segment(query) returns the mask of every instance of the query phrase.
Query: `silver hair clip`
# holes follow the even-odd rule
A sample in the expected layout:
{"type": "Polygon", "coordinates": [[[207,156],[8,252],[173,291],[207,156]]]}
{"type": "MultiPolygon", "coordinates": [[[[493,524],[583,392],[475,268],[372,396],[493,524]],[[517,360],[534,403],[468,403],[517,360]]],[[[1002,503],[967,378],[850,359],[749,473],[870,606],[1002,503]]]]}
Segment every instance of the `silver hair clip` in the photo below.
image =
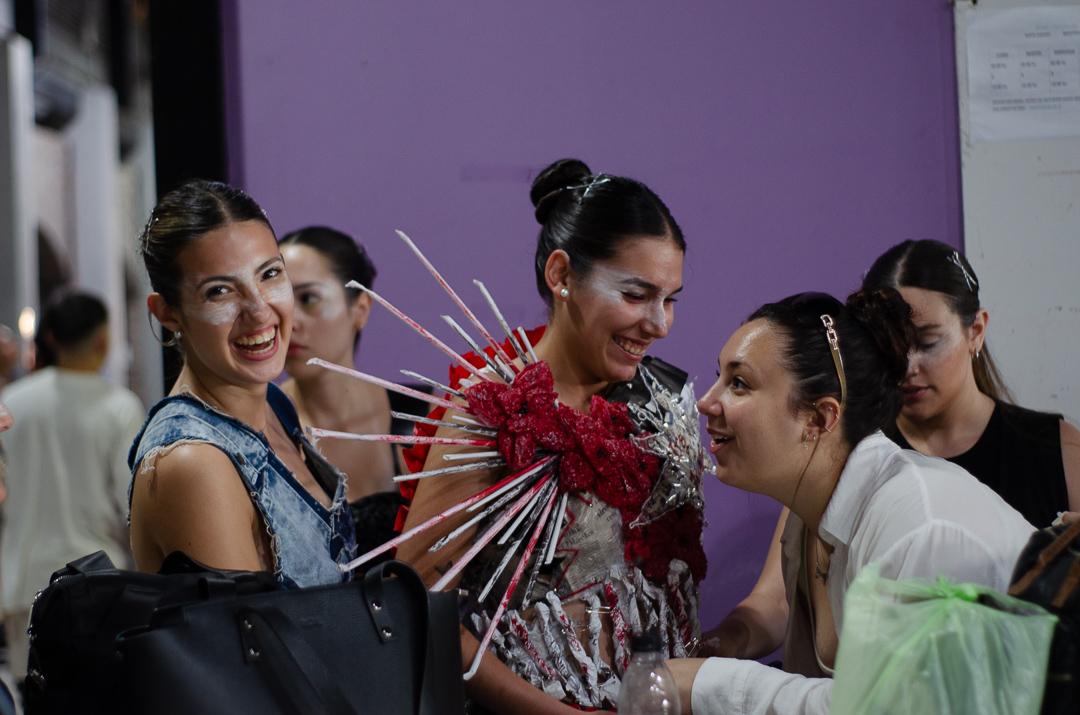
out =
{"type": "Polygon", "coordinates": [[[611,177],[604,174],[593,176],[585,187],[582,198],[587,198],[591,190],[595,187],[599,185],[605,184],[611,181],[611,177]]]}
{"type": "Polygon", "coordinates": [[[978,288],[978,280],[968,271],[959,255],[958,251],[954,250],[948,259],[957,266],[962,273],[969,291],[973,293],[977,292],[978,288]]]}
{"type": "Polygon", "coordinates": [[[611,176],[604,174],[598,174],[593,176],[585,183],[563,187],[561,190],[565,190],[572,191],[580,188],[584,189],[581,198],[582,200],[588,197],[590,192],[597,186],[605,184],[612,180],[611,176]]]}
{"type": "Polygon", "coordinates": [[[572,191],[579,189],[585,189],[578,200],[579,202],[587,198],[591,190],[595,187],[612,181],[613,177],[605,174],[598,174],[590,177],[588,181],[580,184],[563,186],[549,192],[542,197],[536,202],[536,206],[538,207],[551,198],[563,192],[572,191]]]}
{"type": "Polygon", "coordinates": [[[152,226],[158,222],[158,218],[156,215],[156,206],[151,212],[145,225],[140,235],[140,240],[144,238],[148,238],[152,226]]]}

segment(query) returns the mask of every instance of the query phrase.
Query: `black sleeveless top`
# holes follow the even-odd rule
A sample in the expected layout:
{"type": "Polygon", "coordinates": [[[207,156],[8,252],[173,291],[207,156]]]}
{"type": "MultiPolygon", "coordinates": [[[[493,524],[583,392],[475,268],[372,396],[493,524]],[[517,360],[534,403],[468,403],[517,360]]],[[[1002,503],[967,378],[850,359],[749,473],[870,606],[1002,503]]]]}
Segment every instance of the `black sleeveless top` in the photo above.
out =
{"type": "MultiPolygon", "coordinates": [[[[1056,518],[1057,513],[1068,509],[1068,498],[1064,473],[1060,436],[1061,415],[1038,412],[996,400],[995,408],[988,425],[974,446],[966,452],[947,459],[965,469],[996,492],[1038,529],[1047,526],[1056,518]]],[[[913,449],[897,428],[889,436],[902,448],[913,449]]]]}

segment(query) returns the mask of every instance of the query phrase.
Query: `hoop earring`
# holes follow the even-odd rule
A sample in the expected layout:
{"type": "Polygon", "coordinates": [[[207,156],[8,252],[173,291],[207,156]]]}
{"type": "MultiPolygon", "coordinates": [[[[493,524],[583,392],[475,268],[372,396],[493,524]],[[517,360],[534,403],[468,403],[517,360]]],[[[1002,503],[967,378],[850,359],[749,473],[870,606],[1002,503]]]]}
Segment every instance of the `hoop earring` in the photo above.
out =
{"type": "MultiPolygon", "coordinates": [[[[169,348],[174,348],[178,347],[180,343],[181,333],[179,330],[172,333],[168,339],[162,340],[158,331],[154,330],[153,317],[149,310],[147,312],[148,323],[151,329],[151,333],[162,347],[169,348]]],[[[161,329],[165,330],[164,325],[161,329]]]]}

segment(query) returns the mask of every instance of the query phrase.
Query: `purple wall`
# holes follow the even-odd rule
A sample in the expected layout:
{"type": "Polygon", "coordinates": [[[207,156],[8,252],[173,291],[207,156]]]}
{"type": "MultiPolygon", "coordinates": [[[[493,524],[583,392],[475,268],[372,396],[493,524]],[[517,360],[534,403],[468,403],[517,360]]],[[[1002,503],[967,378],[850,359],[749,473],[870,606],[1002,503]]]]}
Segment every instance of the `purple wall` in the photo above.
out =
{"type": "MultiPolygon", "coordinates": [[[[935,238],[959,245],[961,228],[951,7],[945,2],[834,0],[828,3],[582,2],[509,3],[495,0],[462,3],[234,0],[226,15],[227,57],[232,57],[229,105],[234,176],[265,206],[279,232],[316,222],[338,226],[362,238],[380,269],[375,289],[431,327],[449,304],[391,231],[404,228],[478,310],[469,278],[483,278],[513,322],[532,326],[545,318],[530,269],[537,228],[527,196],[531,176],[554,158],[577,155],[597,171],[625,174],[645,181],[666,200],[688,237],[685,289],[672,335],[654,352],[690,370],[701,390],[711,381],[721,342],[754,307],[807,288],[846,294],[881,250],[905,238],[935,238]]],[[[710,573],[702,588],[703,622],[711,624],[746,594],[755,579],[778,510],[770,501],[713,483],[708,484],[710,573]]],[[[445,360],[383,312],[376,312],[364,337],[359,362],[371,373],[392,378],[402,366],[445,375],[445,360]]]]}

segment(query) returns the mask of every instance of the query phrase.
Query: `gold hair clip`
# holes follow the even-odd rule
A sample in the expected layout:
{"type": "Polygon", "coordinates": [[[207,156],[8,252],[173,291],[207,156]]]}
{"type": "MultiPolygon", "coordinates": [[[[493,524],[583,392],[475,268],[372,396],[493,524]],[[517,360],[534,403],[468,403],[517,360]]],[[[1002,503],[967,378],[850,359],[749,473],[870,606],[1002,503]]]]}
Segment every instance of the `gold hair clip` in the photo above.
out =
{"type": "Polygon", "coordinates": [[[834,326],[833,318],[828,314],[822,314],[820,318],[825,327],[827,340],[830,347],[832,357],[837,373],[840,384],[841,392],[841,407],[846,404],[847,389],[846,382],[846,377],[839,345],[838,336],[834,326]]]}

